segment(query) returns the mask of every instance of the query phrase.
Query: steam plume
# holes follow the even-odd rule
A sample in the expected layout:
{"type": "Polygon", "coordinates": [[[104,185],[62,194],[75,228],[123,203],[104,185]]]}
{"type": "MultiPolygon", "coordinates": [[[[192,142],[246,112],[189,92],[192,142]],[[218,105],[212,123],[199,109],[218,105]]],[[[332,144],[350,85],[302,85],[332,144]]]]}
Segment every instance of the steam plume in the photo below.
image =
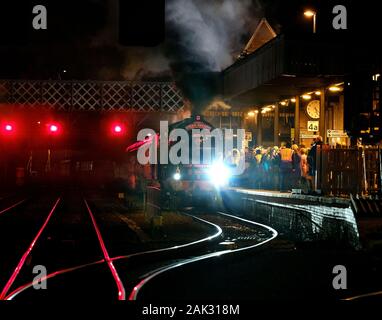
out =
{"type": "Polygon", "coordinates": [[[182,91],[185,97],[191,101],[194,114],[202,112],[220,91],[220,80],[217,76],[219,72],[231,64],[235,53],[243,46],[243,37],[248,35],[250,29],[256,22],[252,0],[169,0],[166,9],[166,17],[168,29],[167,50],[167,55],[171,61],[170,65],[178,86],[182,91]]]}

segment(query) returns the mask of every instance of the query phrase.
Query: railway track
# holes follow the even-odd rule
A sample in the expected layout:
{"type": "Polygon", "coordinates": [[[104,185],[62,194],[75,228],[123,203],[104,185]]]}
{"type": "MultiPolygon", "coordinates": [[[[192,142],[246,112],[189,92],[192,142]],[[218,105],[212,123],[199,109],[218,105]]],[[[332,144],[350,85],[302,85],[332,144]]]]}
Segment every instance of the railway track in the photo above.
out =
{"type": "Polygon", "coordinates": [[[121,300],[125,300],[126,295],[124,286],[114,265],[113,262],[110,257],[99,228],[94,216],[94,215],[87,201],[85,199],[84,201],[87,209],[92,221],[102,252],[103,252],[104,260],[107,264],[113,277],[118,289],[118,299],[121,300]]]}
{"type": "Polygon", "coordinates": [[[2,215],[10,212],[14,209],[25,203],[28,199],[29,198],[15,198],[10,196],[6,198],[2,198],[0,201],[0,216],[2,215]]]}
{"type": "MultiPolygon", "coordinates": [[[[98,239],[98,245],[101,249],[103,255],[99,260],[89,261],[83,264],[59,269],[48,274],[45,279],[49,281],[49,286],[56,290],[65,287],[65,283],[69,282],[76,286],[75,281],[69,279],[80,279],[85,275],[105,275],[105,264],[106,264],[118,290],[118,300],[136,300],[142,289],[148,286],[152,280],[163,274],[182,267],[218,257],[235,254],[260,247],[277,237],[277,232],[269,227],[223,213],[203,214],[184,213],[200,223],[206,224],[215,230],[207,237],[194,241],[161,249],[138,252],[122,256],[111,257],[107,248],[112,246],[112,239],[104,238],[98,226],[97,215],[93,213],[92,207],[87,200],[83,200],[98,239]]],[[[9,300],[33,298],[37,291],[31,289],[35,283],[32,281],[19,287],[2,298],[9,300]]]]}
{"type": "MultiPolygon", "coordinates": [[[[30,243],[26,248],[20,259],[11,273],[5,285],[1,291],[0,296],[0,300],[4,299],[18,276],[21,270],[24,266],[32,251],[40,237],[50,220],[58,205],[62,198],[58,198],[54,203],[47,216],[44,220],[41,226],[40,225],[36,234],[33,238],[30,243]]],[[[3,214],[13,210],[21,204],[25,202],[24,200],[18,202],[3,210],[3,214]]],[[[5,235],[9,234],[3,231],[5,235]]]]}
{"type": "MultiPolygon", "coordinates": [[[[91,266],[93,261],[98,261],[102,265],[108,265],[111,271],[102,269],[95,274],[99,280],[104,279],[100,291],[106,288],[105,292],[113,292],[113,278],[108,277],[110,271],[113,277],[117,274],[111,262],[100,231],[87,202],[68,200],[61,198],[56,199],[53,206],[42,222],[34,219],[29,219],[30,229],[39,229],[32,235],[32,231],[28,230],[23,226],[18,234],[18,238],[23,240],[24,252],[18,252],[19,256],[17,264],[14,256],[10,258],[7,254],[3,254],[2,259],[7,260],[7,269],[2,270],[2,274],[10,274],[10,276],[3,280],[0,286],[4,286],[1,291],[0,300],[6,300],[14,288],[20,287],[24,283],[33,279],[33,266],[44,266],[48,272],[55,269],[76,270],[81,266],[91,266]],[[29,238],[29,245],[26,244],[29,238]],[[81,221],[80,225],[76,224],[81,221]]],[[[39,203],[40,199],[32,199],[29,206],[21,209],[19,204],[12,205],[4,212],[15,211],[7,216],[8,222],[4,224],[0,218],[0,234],[2,228],[9,227],[9,229],[17,231],[25,215],[30,210],[30,206],[39,203]]],[[[91,283],[94,282],[94,274],[87,273],[83,279],[75,278],[76,290],[88,292],[88,297],[100,296],[107,299],[108,297],[90,290],[91,283]]],[[[118,296],[124,300],[124,291],[121,282],[117,282],[118,296]]],[[[39,215],[44,216],[44,210],[40,210],[39,215]]],[[[12,246],[12,241],[8,241],[8,247],[12,246]]]]}
{"type": "Polygon", "coordinates": [[[278,235],[277,231],[267,226],[248,220],[221,212],[217,212],[213,214],[198,214],[199,219],[219,225],[222,230],[222,241],[209,248],[208,252],[184,259],[181,261],[177,261],[152,271],[142,276],[140,282],[133,288],[128,300],[137,300],[141,291],[153,280],[167,273],[192,265],[205,261],[223,257],[229,255],[233,255],[256,249],[275,239],[278,235]]]}

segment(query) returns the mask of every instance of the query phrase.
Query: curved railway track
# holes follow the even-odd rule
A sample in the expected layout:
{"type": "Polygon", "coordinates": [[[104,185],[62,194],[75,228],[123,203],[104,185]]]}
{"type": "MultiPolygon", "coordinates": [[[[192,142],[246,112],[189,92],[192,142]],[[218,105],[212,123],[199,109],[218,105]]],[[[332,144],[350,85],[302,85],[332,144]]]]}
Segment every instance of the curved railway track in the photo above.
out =
{"type": "MultiPolygon", "coordinates": [[[[94,260],[83,264],[65,268],[50,273],[37,281],[48,280],[55,283],[55,287],[60,288],[63,281],[79,272],[86,272],[91,269],[101,274],[101,267],[107,265],[117,287],[119,300],[136,300],[143,288],[149,286],[151,280],[155,279],[163,274],[182,267],[218,257],[237,254],[261,247],[277,237],[276,230],[258,223],[220,212],[212,214],[200,214],[184,213],[200,223],[204,223],[215,230],[205,238],[183,244],[159,249],[133,253],[122,256],[111,257],[107,248],[113,243],[102,235],[99,226],[99,222],[88,201],[84,198],[84,204],[88,213],[98,240],[98,245],[101,249],[103,259],[94,260]]],[[[3,290],[1,298],[7,300],[14,300],[28,292],[33,294],[31,290],[36,282],[31,281],[10,292],[14,279],[9,281],[3,290]]],[[[53,209],[40,232],[33,242],[33,247],[46,226],[54,211],[53,209]]],[[[54,210],[58,204],[56,203],[54,210]]],[[[104,268],[102,272],[104,276],[104,268]]]]}
{"type": "Polygon", "coordinates": [[[211,252],[173,263],[153,271],[143,276],[139,284],[135,286],[129,297],[129,300],[137,300],[140,292],[146,286],[154,279],[167,272],[181,268],[187,265],[196,264],[199,262],[228,255],[232,255],[246,251],[253,250],[262,246],[275,239],[278,235],[277,231],[265,225],[217,211],[215,215],[210,214],[206,215],[202,215],[204,220],[210,222],[219,223],[219,226],[222,228],[225,241],[219,243],[217,247],[211,252]],[[219,248],[222,245],[231,245],[234,247],[229,249],[219,248]]]}

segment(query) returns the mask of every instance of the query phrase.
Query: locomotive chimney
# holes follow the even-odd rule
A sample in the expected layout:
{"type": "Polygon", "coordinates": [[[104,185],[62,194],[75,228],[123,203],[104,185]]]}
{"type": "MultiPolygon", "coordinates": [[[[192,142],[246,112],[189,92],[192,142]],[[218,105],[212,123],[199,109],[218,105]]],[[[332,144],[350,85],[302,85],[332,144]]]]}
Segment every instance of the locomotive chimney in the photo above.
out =
{"type": "Polygon", "coordinates": [[[191,105],[191,112],[192,118],[202,114],[207,107],[213,100],[217,95],[221,94],[222,88],[222,83],[220,73],[210,72],[193,72],[189,73],[178,73],[176,80],[178,86],[182,92],[183,96],[190,101],[191,105]]]}

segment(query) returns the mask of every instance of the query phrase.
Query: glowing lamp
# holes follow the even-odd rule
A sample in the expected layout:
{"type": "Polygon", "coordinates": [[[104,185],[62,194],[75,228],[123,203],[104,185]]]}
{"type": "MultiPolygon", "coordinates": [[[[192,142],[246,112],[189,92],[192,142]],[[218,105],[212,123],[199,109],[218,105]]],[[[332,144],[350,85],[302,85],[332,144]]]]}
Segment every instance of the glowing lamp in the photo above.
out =
{"type": "Polygon", "coordinates": [[[336,86],[333,86],[328,89],[332,92],[337,92],[341,91],[341,88],[336,86]]]}
{"type": "Polygon", "coordinates": [[[15,130],[15,125],[14,127],[13,123],[2,123],[0,129],[0,134],[2,133],[6,135],[13,135],[15,130]]]}
{"type": "Polygon", "coordinates": [[[316,13],[314,11],[310,10],[306,10],[304,13],[305,16],[309,18],[310,18],[316,15],[316,13]]]}
{"type": "Polygon", "coordinates": [[[114,128],[114,132],[117,133],[121,133],[122,131],[122,127],[118,125],[117,124],[114,128]]]}
{"type": "Polygon", "coordinates": [[[125,130],[125,128],[123,124],[117,122],[113,124],[112,124],[110,128],[110,130],[112,134],[117,136],[120,135],[124,134],[125,130]]]}

